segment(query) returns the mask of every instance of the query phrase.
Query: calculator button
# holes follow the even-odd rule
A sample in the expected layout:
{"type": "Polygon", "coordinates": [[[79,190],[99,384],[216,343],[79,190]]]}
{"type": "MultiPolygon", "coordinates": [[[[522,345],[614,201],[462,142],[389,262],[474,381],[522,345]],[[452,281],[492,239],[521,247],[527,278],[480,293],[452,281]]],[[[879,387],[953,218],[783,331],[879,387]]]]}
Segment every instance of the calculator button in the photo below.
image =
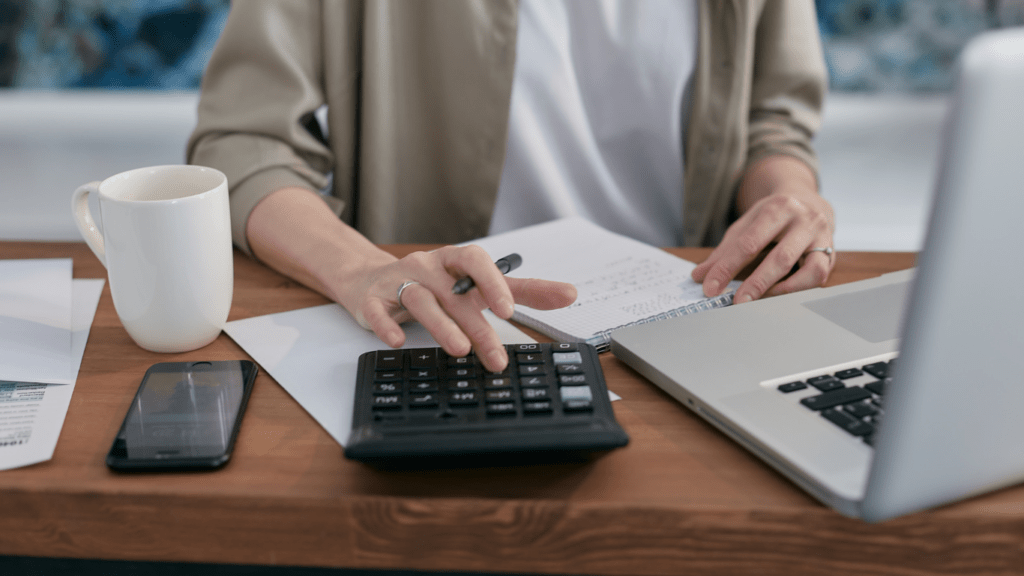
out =
{"type": "Polygon", "coordinates": [[[417,393],[436,392],[438,388],[436,381],[420,381],[416,382],[412,382],[408,385],[411,392],[417,393]]]}
{"type": "Polygon", "coordinates": [[[591,411],[593,408],[591,400],[583,400],[575,399],[573,400],[566,401],[562,404],[564,412],[580,412],[591,411]]]}
{"type": "Polygon", "coordinates": [[[455,379],[470,379],[476,377],[476,372],[475,368],[471,367],[458,367],[453,369],[449,373],[449,377],[455,379]]]}
{"type": "Polygon", "coordinates": [[[583,372],[583,368],[582,364],[561,364],[556,366],[556,370],[558,374],[579,374],[583,372]]]}
{"type": "Polygon", "coordinates": [[[412,370],[409,376],[411,380],[437,380],[437,373],[436,369],[432,368],[423,368],[421,369],[416,369],[412,370]]]}
{"type": "Polygon", "coordinates": [[[464,357],[449,357],[447,363],[448,367],[466,367],[475,365],[475,356],[466,356],[464,357]]]}
{"type": "Polygon", "coordinates": [[[488,403],[486,410],[488,416],[512,416],[516,414],[516,408],[514,402],[503,402],[499,403],[488,403]]]}
{"type": "Polygon", "coordinates": [[[526,364],[542,364],[544,361],[544,356],[538,353],[536,354],[517,354],[516,357],[517,362],[521,365],[526,364]]]}
{"type": "Polygon", "coordinates": [[[378,352],[376,359],[376,370],[395,371],[400,371],[403,366],[401,350],[396,352],[378,352]]]}
{"type": "Polygon", "coordinates": [[[399,409],[401,406],[401,397],[398,395],[378,395],[373,397],[373,409],[378,410],[386,410],[399,409]]]}
{"type": "Polygon", "coordinates": [[[385,382],[381,383],[376,383],[373,388],[374,394],[395,394],[401,392],[401,384],[393,382],[385,382]]]}
{"type": "Polygon", "coordinates": [[[402,373],[399,371],[388,371],[386,372],[376,372],[374,375],[374,380],[377,382],[393,382],[402,380],[402,373]]]}
{"type": "Polygon", "coordinates": [[[562,343],[552,343],[551,348],[552,352],[576,352],[578,349],[578,345],[575,343],[568,343],[564,342],[562,343]]]}
{"type": "Polygon", "coordinates": [[[552,410],[551,401],[536,401],[534,402],[523,402],[523,409],[524,413],[550,413],[552,410]]]}
{"type": "Polygon", "coordinates": [[[512,389],[502,389],[500,390],[490,390],[486,391],[485,396],[486,401],[491,402],[501,402],[514,400],[512,389]]]}
{"type": "Polygon", "coordinates": [[[567,402],[571,400],[581,400],[592,401],[593,398],[590,386],[564,386],[560,388],[560,397],[563,402],[567,402]]]}
{"type": "Polygon", "coordinates": [[[549,398],[549,388],[524,388],[521,392],[522,398],[525,400],[544,400],[549,398]]]}
{"type": "Polygon", "coordinates": [[[511,387],[511,379],[506,377],[500,377],[498,378],[486,378],[484,381],[484,385],[486,389],[502,388],[511,387]]]}
{"type": "Polygon", "coordinates": [[[572,374],[570,375],[559,375],[559,384],[562,386],[566,386],[586,384],[586,374],[572,374]]]}
{"type": "Polygon", "coordinates": [[[525,377],[520,380],[520,386],[525,388],[526,387],[530,387],[547,386],[552,382],[549,378],[542,376],[532,376],[530,377],[525,377]]]}
{"type": "Polygon", "coordinates": [[[431,349],[417,349],[409,350],[410,366],[412,368],[432,368],[436,367],[437,361],[437,353],[436,349],[429,348],[431,349]]]}
{"type": "Polygon", "coordinates": [[[413,395],[410,399],[409,404],[410,408],[426,408],[437,407],[439,403],[437,396],[434,394],[421,394],[417,395],[413,395]]]}
{"type": "Polygon", "coordinates": [[[519,376],[526,376],[541,375],[545,373],[543,365],[520,365],[518,370],[519,376]]]}
{"type": "Polygon", "coordinates": [[[563,353],[556,352],[552,354],[552,359],[556,365],[563,364],[582,364],[583,361],[582,356],[579,352],[563,353]]]}
{"type": "Polygon", "coordinates": [[[477,388],[476,382],[471,380],[454,380],[448,382],[447,389],[450,391],[473,390],[477,388]]]}
{"type": "Polygon", "coordinates": [[[530,344],[517,344],[512,346],[513,351],[517,353],[537,353],[541,352],[542,348],[541,344],[537,343],[530,344]]]}
{"type": "Polygon", "coordinates": [[[460,406],[475,405],[479,402],[479,398],[476,391],[465,391],[463,392],[457,392],[450,394],[448,401],[449,406],[460,406]]]}

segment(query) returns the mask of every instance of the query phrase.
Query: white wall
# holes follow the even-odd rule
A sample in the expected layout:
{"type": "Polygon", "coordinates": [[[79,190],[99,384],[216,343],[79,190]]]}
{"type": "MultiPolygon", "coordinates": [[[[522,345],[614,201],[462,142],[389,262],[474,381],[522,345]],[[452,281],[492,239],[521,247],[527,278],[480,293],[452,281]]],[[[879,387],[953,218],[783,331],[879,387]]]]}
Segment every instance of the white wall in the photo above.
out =
{"type": "Polygon", "coordinates": [[[71,195],[79,185],[140,166],[183,163],[185,146],[195,122],[197,94],[90,92],[41,93],[18,91],[0,91],[0,239],[53,240],[80,240],[69,209],[71,195]]]}
{"type": "MultiPolygon", "coordinates": [[[[16,91],[0,92],[0,239],[75,240],[80,239],[70,214],[70,197],[76,186],[140,166],[183,162],[185,144],[195,122],[196,94],[95,92],[31,93],[16,91]]],[[[943,97],[855,96],[832,94],[825,111],[824,125],[815,142],[821,158],[822,193],[833,203],[837,216],[836,248],[843,250],[919,250],[935,171],[938,140],[947,102],[943,97]]]]}
{"type": "Polygon", "coordinates": [[[916,251],[922,247],[932,191],[936,175],[941,134],[948,100],[945,96],[854,95],[832,94],[826,106],[822,128],[815,140],[821,163],[821,191],[835,208],[837,224],[835,246],[839,250],[916,251]]]}

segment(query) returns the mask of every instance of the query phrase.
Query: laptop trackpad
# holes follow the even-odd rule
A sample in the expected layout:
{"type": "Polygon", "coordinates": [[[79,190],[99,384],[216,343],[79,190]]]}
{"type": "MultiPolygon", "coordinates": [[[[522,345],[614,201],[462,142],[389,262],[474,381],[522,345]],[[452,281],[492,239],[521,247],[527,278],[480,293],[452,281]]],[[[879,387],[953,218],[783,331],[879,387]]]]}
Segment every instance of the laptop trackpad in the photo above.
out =
{"type": "Polygon", "coordinates": [[[843,328],[872,343],[878,343],[898,338],[900,325],[910,285],[910,280],[875,288],[845,293],[839,295],[802,303],[806,308],[843,328]]]}

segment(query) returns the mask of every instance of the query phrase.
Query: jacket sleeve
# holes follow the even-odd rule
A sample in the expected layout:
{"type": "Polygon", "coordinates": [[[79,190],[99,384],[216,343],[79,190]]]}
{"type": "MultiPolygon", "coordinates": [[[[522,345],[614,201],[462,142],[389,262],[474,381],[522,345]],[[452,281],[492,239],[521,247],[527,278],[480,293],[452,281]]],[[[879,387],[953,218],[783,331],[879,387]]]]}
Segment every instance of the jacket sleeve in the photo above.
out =
{"type": "Polygon", "coordinates": [[[252,255],[244,232],[249,215],[258,202],[271,193],[284,187],[297,186],[317,191],[325,187],[334,162],[330,149],[312,126],[315,121],[313,114],[323,103],[320,4],[314,0],[262,0],[258,2],[234,2],[224,29],[205,72],[199,104],[197,125],[188,142],[186,156],[189,163],[214,167],[225,173],[229,184],[233,241],[243,250],[252,255]]]}
{"type": "Polygon", "coordinates": [[[747,167],[766,156],[774,154],[787,154],[803,161],[818,175],[818,161],[810,140],[820,126],[823,102],[827,91],[827,72],[824,61],[814,4],[811,0],[767,0],[757,28],[754,74],[750,108],[747,167]]]}

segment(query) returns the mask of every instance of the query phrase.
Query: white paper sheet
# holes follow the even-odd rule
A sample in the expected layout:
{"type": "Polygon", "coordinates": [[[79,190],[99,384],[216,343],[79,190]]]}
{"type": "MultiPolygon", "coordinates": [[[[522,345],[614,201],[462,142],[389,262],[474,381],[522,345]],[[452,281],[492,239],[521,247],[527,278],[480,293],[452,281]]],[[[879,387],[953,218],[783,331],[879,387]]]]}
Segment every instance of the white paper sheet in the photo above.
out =
{"type": "MultiPolygon", "coordinates": [[[[358,358],[364,352],[388,348],[373,333],[364,329],[338,304],[320,306],[228,322],[224,331],[257,362],[343,447],[350,433],[358,358]]],[[[530,343],[536,340],[486,310],[485,315],[504,343],[530,343]]],[[[434,347],[439,346],[420,324],[403,324],[406,335],[405,348],[434,347]]]]}
{"type": "MultiPolygon", "coordinates": [[[[512,277],[549,279],[574,284],[578,291],[578,299],[568,307],[551,310],[538,310],[517,306],[513,319],[556,339],[582,341],[598,344],[607,343],[609,330],[678,314],[687,307],[708,301],[703,294],[703,287],[692,279],[691,274],[696,265],[653,246],[606,230],[580,217],[569,217],[479,239],[466,243],[481,246],[494,260],[516,252],[522,257],[522,266],[508,274],[512,277]]],[[[735,290],[741,283],[731,282],[728,289],[735,290]]]]}
{"type": "Polygon", "coordinates": [[[19,260],[0,260],[0,380],[27,382],[73,384],[75,375],[72,371],[72,259],[23,259],[19,260]]]}
{"type": "Polygon", "coordinates": [[[81,279],[70,281],[70,270],[68,276],[72,294],[70,330],[71,382],[67,384],[45,384],[0,380],[0,470],[15,468],[49,460],[53,455],[67,412],[95,313],[105,281],[101,279],[81,279]]]}

